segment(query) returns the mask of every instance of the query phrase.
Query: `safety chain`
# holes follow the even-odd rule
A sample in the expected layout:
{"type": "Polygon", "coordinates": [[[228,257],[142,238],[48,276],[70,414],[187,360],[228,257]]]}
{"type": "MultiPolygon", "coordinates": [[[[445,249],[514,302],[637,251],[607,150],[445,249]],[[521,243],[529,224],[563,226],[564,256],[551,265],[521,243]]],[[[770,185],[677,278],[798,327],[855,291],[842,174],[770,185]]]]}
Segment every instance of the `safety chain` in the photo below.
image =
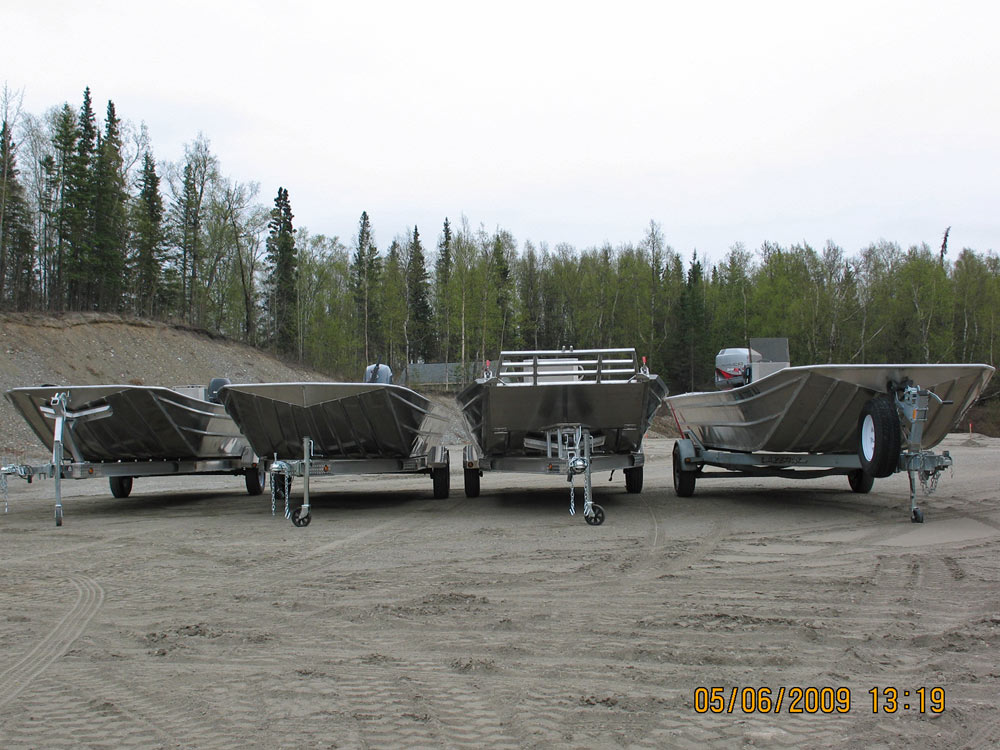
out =
{"type": "Polygon", "coordinates": [[[570,515],[575,517],[575,494],[574,475],[581,470],[573,465],[578,460],[584,460],[584,515],[589,519],[592,515],[592,500],[590,455],[592,448],[592,436],[588,433],[584,433],[581,428],[577,426],[575,436],[565,433],[567,443],[563,444],[563,432],[559,434],[559,445],[560,457],[565,456],[569,466],[567,478],[570,484],[570,515]]]}
{"type": "Polygon", "coordinates": [[[286,473],[282,475],[284,479],[284,515],[286,520],[291,518],[291,513],[289,504],[289,500],[291,480],[291,473],[286,473]]]}
{"type": "Polygon", "coordinates": [[[283,482],[284,494],[284,514],[286,519],[291,518],[291,513],[289,505],[289,499],[291,480],[291,474],[283,471],[275,471],[277,464],[273,464],[271,474],[271,513],[273,517],[276,513],[276,482],[283,482]]]}
{"type": "Polygon", "coordinates": [[[925,495],[931,495],[936,491],[938,484],[940,472],[938,471],[925,471],[921,470],[919,473],[919,477],[922,490],[925,495]]]}
{"type": "Polygon", "coordinates": [[[289,504],[289,500],[291,480],[291,466],[284,461],[278,461],[275,453],[275,459],[270,468],[271,488],[271,512],[273,517],[276,512],[276,482],[281,480],[284,484],[284,513],[286,519],[290,519],[291,515],[289,504]]]}

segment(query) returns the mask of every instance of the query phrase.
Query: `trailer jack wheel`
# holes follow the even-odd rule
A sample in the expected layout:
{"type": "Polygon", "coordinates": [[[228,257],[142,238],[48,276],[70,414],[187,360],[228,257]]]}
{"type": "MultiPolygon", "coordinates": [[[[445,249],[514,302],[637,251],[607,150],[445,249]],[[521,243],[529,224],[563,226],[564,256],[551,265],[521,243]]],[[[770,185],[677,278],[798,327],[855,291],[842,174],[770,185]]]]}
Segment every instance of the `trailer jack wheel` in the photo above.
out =
{"type": "Polygon", "coordinates": [[[924,523],[924,515],[921,509],[914,507],[911,512],[911,521],[914,523],[924,523]]]}
{"type": "Polygon", "coordinates": [[[63,523],[63,509],[60,507],[56,507],[55,512],[55,523],[57,527],[61,527],[63,523]]]}
{"type": "Polygon", "coordinates": [[[293,511],[291,519],[293,524],[297,527],[304,527],[309,525],[311,521],[311,514],[307,513],[303,514],[301,507],[293,511]]]}
{"type": "Polygon", "coordinates": [[[605,513],[602,507],[596,504],[591,505],[592,515],[588,516],[585,516],[585,520],[589,525],[596,526],[603,524],[605,517],[605,513]]]}

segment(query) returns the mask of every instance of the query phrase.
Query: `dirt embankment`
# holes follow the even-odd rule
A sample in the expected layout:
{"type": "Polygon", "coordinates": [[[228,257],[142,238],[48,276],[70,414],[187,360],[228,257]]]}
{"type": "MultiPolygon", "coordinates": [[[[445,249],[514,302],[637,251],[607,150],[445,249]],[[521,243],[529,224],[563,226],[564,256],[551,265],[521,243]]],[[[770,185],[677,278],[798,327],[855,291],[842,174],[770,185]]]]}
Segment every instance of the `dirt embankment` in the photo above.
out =
{"type": "MultiPolygon", "coordinates": [[[[1,314],[0,319],[0,390],[46,383],[83,385],[117,383],[170,386],[208,383],[214,377],[227,377],[234,382],[321,380],[330,378],[314,371],[290,365],[256,349],[203,333],[152,322],[101,314],[72,314],[56,317],[16,314],[1,314]]],[[[5,398],[0,403],[0,457],[42,456],[45,450],[19,415],[5,398]]]]}

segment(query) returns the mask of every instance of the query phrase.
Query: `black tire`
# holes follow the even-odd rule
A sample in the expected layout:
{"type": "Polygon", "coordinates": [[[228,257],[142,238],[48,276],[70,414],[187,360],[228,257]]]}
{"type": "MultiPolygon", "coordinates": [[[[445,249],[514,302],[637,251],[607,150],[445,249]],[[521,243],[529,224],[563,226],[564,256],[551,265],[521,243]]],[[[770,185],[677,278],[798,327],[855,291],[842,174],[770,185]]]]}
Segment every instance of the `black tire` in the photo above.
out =
{"type": "Polygon", "coordinates": [[[450,468],[446,466],[447,467],[431,468],[431,474],[433,485],[433,497],[436,499],[448,499],[450,492],[450,468]]]}
{"type": "Polygon", "coordinates": [[[592,512],[592,516],[585,516],[585,519],[588,525],[597,526],[602,525],[605,519],[605,513],[603,508],[597,504],[593,504],[591,508],[592,512]]]}
{"type": "Polygon", "coordinates": [[[480,475],[478,469],[464,468],[464,485],[466,497],[473,498],[480,496],[480,475]]]}
{"type": "Polygon", "coordinates": [[[245,475],[245,482],[248,495],[253,496],[258,496],[262,494],[264,489],[267,485],[266,474],[266,470],[263,463],[259,463],[256,467],[246,470],[245,475]]]}
{"type": "Polygon", "coordinates": [[[682,470],[682,461],[680,453],[679,445],[675,442],[672,455],[673,463],[673,479],[675,494],[680,497],[690,497],[694,494],[696,479],[696,473],[693,471],[686,471],[682,470]]]}
{"type": "Polygon", "coordinates": [[[109,478],[110,488],[113,496],[120,499],[127,498],[131,492],[133,484],[133,477],[129,476],[113,476],[109,478]]]}
{"type": "Polygon", "coordinates": [[[643,486],[643,466],[628,468],[624,469],[626,488],[627,492],[631,494],[637,494],[641,493],[643,486]]]}
{"type": "Polygon", "coordinates": [[[860,469],[848,472],[848,481],[853,492],[861,494],[867,494],[871,490],[874,483],[875,477],[860,469]]]}
{"type": "Polygon", "coordinates": [[[302,509],[301,507],[293,511],[291,518],[293,525],[300,528],[308,526],[311,521],[311,514],[302,514],[302,509]]]}
{"type": "Polygon", "coordinates": [[[911,513],[911,521],[914,523],[924,523],[924,515],[921,509],[917,508],[914,508],[911,513]]]}
{"type": "Polygon", "coordinates": [[[875,478],[883,478],[889,476],[897,470],[901,446],[901,432],[896,407],[888,396],[877,396],[866,403],[859,418],[857,430],[857,450],[863,471],[875,478]]]}

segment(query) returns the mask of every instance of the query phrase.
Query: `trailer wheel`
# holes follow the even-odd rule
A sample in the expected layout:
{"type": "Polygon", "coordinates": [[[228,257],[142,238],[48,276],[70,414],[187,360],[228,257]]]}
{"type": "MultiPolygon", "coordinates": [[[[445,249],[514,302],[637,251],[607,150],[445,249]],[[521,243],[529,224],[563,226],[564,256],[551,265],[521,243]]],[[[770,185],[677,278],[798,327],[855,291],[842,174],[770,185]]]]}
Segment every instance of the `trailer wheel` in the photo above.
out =
{"type": "Polygon", "coordinates": [[[605,519],[605,514],[604,509],[599,505],[593,503],[591,507],[592,513],[590,516],[585,516],[585,520],[589,525],[596,526],[602,525],[605,519]]]}
{"type": "Polygon", "coordinates": [[[266,470],[263,463],[258,463],[256,467],[248,469],[244,474],[246,487],[248,495],[253,496],[257,496],[263,493],[264,488],[266,485],[266,470]]]}
{"type": "Polygon", "coordinates": [[[853,492],[861,494],[867,494],[871,490],[874,483],[874,476],[860,469],[848,472],[848,481],[853,492]]]}
{"type": "Polygon", "coordinates": [[[464,473],[464,485],[466,497],[473,498],[480,496],[480,475],[478,469],[465,468],[464,473]]]}
{"type": "Polygon", "coordinates": [[[633,494],[641,493],[643,486],[643,466],[628,468],[624,469],[626,488],[627,492],[633,494]]]}
{"type": "Polygon", "coordinates": [[[901,446],[901,433],[895,405],[887,396],[878,396],[869,400],[864,406],[858,423],[857,434],[858,453],[863,471],[875,478],[889,477],[897,468],[901,446]]]}
{"type": "Polygon", "coordinates": [[[433,497],[436,499],[448,499],[450,492],[450,469],[447,467],[432,468],[431,473],[433,485],[433,497]]]}
{"type": "Polygon", "coordinates": [[[920,508],[914,508],[911,512],[911,521],[914,523],[924,523],[924,514],[920,508]]]}
{"type": "Polygon", "coordinates": [[[129,476],[113,476],[109,478],[110,488],[113,496],[120,499],[129,497],[133,484],[133,477],[129,476]]]}
{"type": "Polygon", "coordinates": [[[63,509],[60,507],[55,507],[55,524],[57,527],[61,527],[63,523],[63,509]]]}
{"type": "Polygon", "coordinates": [[[680,497],[689,497],[693,495],[696,481],[696,472],[683,470],[679,446],[675,443],[672,454],[673,464],[673,482],[676,495],[680,497]]]}
{"type": "Polygon", "coordinates": [[[294,526],[299,527],[304,527],[309,525],[311,521],[311,514],[302,514],[302,509],[301,507],[293,511],[291,519],[294,526]]]}

